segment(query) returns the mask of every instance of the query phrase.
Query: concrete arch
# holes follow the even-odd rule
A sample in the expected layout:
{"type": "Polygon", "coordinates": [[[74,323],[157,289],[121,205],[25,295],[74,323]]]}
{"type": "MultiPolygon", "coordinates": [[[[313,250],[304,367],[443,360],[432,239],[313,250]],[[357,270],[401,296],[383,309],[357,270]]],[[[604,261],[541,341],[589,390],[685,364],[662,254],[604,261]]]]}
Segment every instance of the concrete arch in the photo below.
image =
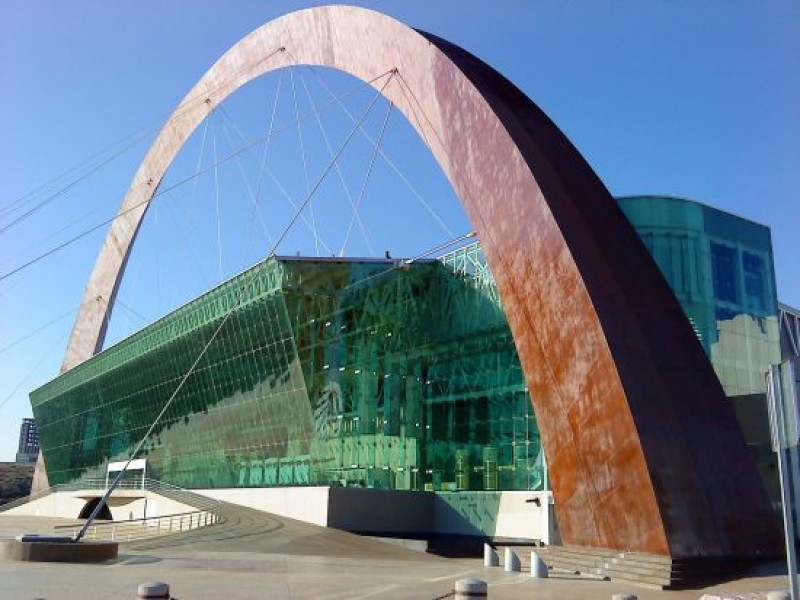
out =
{"type": "Polygon", "coordinates": [[[110,309],[133,241],[149,202],[173,158],[210,109],[251,79],[291,64],[321,65],[341,70],[366,81],[394,69],[395,74],[383,93],[403,112],[430,149],[454,187],[481,240],[506,310],[531,394],[549,464],[562,538],[568,544],[686,556],[744,556],[769,550],[777,539],[770,510],[729,405],[675,298],[605,187],[557,127],[520,91],[485,63],[450,43],[367,9],[335,6],[302,10],[267,23],[238,42],[204,75],[173,113],[139,168],[106,239],[90,279],[61,370],[68,370],[100,350],[110,309]]]}

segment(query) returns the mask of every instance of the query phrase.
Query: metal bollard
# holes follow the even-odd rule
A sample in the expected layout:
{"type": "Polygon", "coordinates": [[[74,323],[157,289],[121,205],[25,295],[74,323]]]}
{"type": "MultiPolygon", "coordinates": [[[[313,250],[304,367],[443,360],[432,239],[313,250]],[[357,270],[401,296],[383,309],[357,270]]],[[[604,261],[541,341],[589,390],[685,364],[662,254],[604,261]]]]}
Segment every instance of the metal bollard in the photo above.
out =
{"type": "Polygon", "coordinates": [[[531,573],[531,577],[538,578],[548,578],[549,574],[547,566],[543,560],[537,555],[535,551],[531,551],[530,556],[531,573]]]}
{"type": "Polygon", "coordinates": [[[633,594],[627,593],[620,593],[616,594],[612,594],[612,600],[637,600],[637,596],[633,594]]]}
{"type": "Polygon", "coordinates": [[[454,589],[454,600],[469,600],[477,598],[488,598],[488,588],[487,583],[481,580],[473,579],[465,579],[456,581],[454,589]]]}
{"type": "Polygon", "coordinates": [[[161,582],[153,582],[147,583],[139,584],[137,592],[137,600],[170,600],[170,590],[168,584],[161,582]]]}
{"type": "Polygon", "coordinates": [[[516,553],[510,548],[506,546],[505,550],[504,563],[504,570],[507,572],[519,572],[521,568],[520,560],[516,553]]]}
{"type": "Polygon", "coordinates": [[[499,566],[499,557],[496,551],[488,544],[484,544],[484,566],[488,567],[492,567],[499,566]]]}

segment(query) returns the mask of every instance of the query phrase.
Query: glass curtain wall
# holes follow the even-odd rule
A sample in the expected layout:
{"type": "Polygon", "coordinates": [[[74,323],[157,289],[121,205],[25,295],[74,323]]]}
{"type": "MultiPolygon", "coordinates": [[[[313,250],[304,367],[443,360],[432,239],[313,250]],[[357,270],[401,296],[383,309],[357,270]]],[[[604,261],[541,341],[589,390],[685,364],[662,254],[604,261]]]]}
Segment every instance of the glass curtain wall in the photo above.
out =
{"type": "Polygon", "coordinates": [[[619,198],[618,202],[647,247],[685,311],[728,396],[765,393],[765,373],[769,365],[779,361],[780,355],[777,303],[770,232],[767,227],[695,202],[676,198],[644,196],[619,198]]]}
{"type": "Polygon", "coordinates": [[[193,488],[295,485],[333,485],[422,490],[541,490],[543,470],[538,431],[511,336],[492,279],[476,244],[437,260],[414,262],[285,258],[269,260],[213,290],[31,394],[51,484],[105,474],[105,464],[126,458],[172,394],[195,358],[232,308],[233,312],[143,448],[150,476],[178,485],[193,488]]]}

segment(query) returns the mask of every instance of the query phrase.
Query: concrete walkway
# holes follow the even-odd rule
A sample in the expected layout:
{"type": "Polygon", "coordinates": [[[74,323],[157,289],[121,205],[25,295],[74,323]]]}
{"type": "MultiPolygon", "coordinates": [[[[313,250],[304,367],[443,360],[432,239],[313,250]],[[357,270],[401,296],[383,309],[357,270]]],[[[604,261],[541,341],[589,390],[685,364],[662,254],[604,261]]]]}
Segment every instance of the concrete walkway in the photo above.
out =
{"type": "MultiPolygon", "coordinates": [[[[500,568],[484,569],[480,560],[445,559],[335,530],[326,529],[248,509],[228,505],[223,525],[121,546],[119,560],[109,564],[24,563],[0,560],[0,599],[19,600],[119,600],[136,598],[137,584],[156,580],[170,583],[172,595],[181,600],[253,599],[294,600],[306,599],[325,600],[400,598],[431,600],[450,591],[456,579],[475,577],[489,582],[489,599],[610,599],[613,593],[632,592],[640,599],[696,600],[705,593],[742,593],[787,589],[787,578],[776,575],[749,578],[702,590],[660,591],[611,582],[592,581],[565,574],[537,581],[524,574],[504,573],[500,568]]],[[[23,533],[43,533],[64,520],[0,515],[0,538],[23,533]]]]}

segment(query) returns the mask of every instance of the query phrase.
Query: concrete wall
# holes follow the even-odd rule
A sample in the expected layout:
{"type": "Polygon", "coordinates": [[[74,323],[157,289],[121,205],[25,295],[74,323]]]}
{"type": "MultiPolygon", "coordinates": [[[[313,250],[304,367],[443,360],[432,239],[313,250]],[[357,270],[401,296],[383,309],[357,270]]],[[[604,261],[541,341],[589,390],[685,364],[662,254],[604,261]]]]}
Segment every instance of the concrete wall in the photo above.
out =
{"type": "MultiPolygon", "coordinates": [[[[440,493],[332,487],[277,487],[273,488],[241,488],[194,490],[198,494],[309,523],[370,535],[421,538],[431,535],[468,536],[493,539],[499,541],[523,541],[538,540],[548,544],[553,541],[555,523],[551,516],[552,492],[444,492],[440,493]]],[[[150,492],[138,490],[117,490],[109,503],[114,520],[125,520],[188,512],[196,509],[150,492]]],[[[7,511],[10,515],[48,516],[76,519],[87,502],[101,495],[95,491],[72,491],[54,493],[7,511]]]]}
{"type": "Polygon", "coordinates": [[[190,512],[194,512],[198,509],[150,492],[146,492],[143,496],[129,498],[112,495],[109,506],[114,520],[131,520],[190,512]]]}
{"type": "MultiPolygon", "coordinates": [[[[108,506],[114,520],[125,520],[195,511],[196,509],[162,496],[150,492],[138,490],[118,490],[113,493],[108,506]]],[[[3,514],[23,516],[43,516],[73,519],[78,519],[82,509],[91,500],[102,496],[102,492],[92,491],[63,491],[50,494],[4,512],[3,514]]]]}
{"type": "Polygon", "coordinates": [[[501,492],[441,492],[436,494],[433,519],[433,532],[446,535],[487,537],[496,540],[517,541],[539,540],[544,543],[551,543],[554,524],[551,520],[549,506],[552,502],[552,492],[501,492]]]}
{"type": "Polygon", "coordinates": [[[210,497],[310,523],[369,535],[421,537],[431,534],[479,537],[510,541],[528,541],[537,540],[546,543],[552,542],[555,523],[551,516],[552,492],[457,492],[439,493],[335,487],[277,487],[273,488],[243,488],[200,490],[196,492],[210,497]]]}
{"type": "Polygon", "coordinates": [[[539,540],[544,543],[551,544],[552,530],[554,525],[551,521],[552,492],[502,492],[494,538],[511,540],[521,538],[527,540],[539,540]]]}
{"type": "Polygon", "coordinates": [[[424,492],[332,487],[329,494],[328,517],[328,526],[353,532],[392,536],[423,537],[433,529],[433,506],[435,499],[433,494],[424,492]]]}
{"type": "Polygon", "coordinates": [[[75,492],[56,492],[8,510],[2,514],[21,516],[40,516],[76,519],[85,505],[86,500],[75,495],[75,492]]]}
{"type": "Polygon", "coordinates": [[[269,513],[323,526],[328,526],[328,512],[329,492],[332,488],[324,487],[276,487],[272,488],[232,488],[224,489],[194,490],[194,492],[224,501],[264,511],[269,513]]]}

